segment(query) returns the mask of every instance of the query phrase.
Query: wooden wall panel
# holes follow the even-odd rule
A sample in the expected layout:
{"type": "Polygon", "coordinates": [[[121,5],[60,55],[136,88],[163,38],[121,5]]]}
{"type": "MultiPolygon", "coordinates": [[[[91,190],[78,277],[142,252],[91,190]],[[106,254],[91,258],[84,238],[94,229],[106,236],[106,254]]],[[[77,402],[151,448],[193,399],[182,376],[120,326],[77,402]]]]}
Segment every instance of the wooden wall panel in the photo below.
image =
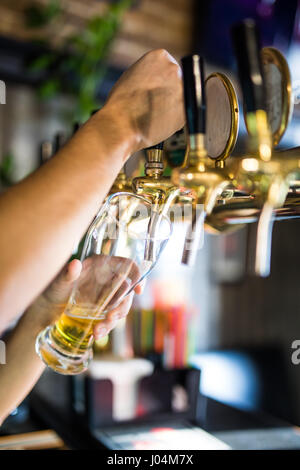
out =
{"type": "MultiPolygon", "coordinates": [[[[124,15],[124,20],[112,48],[110,59],[111,64],[121,67],[126,67],[147,51],[154,48],[165,48],[178,59],[191,51],[193,20],[194,0],[141,0],[124,15]]],[[[59,47],[65,37],[81,31],[84,27],[86,21],[93,16],[103,14],[107,6],[107,1],[91,0],[66,0],[61,2],[63,9],[62,18],[39,30],[28,29],[25,24],[24,9],[33,4],[33,0],[19,0],[15,2],[8,0],[0,0],[0,35],[25,40],[41,37],[47,38],[54,47],[59,47]]],[[[35,0],[34,3],[45,4],[50,0],[35,0]]]]}

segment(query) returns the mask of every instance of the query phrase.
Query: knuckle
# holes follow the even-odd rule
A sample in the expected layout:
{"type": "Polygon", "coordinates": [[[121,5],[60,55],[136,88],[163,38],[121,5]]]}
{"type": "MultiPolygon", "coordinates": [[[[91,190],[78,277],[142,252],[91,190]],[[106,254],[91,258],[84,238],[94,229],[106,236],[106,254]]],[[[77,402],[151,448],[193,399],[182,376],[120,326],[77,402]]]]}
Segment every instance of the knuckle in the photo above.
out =
{"type": "Polygon", "coordinates": [[[175,76],[176,76],[180,77],[181,73],[181,70],[179,65],[173,62],[172,63],[171,62],[169,66],[170,68],[170,72],[175,76]]]}
{"type": "Polygon", "coordinates": [[[149,53],[151,54],[155,57],[158,58],[164,58],[170,55],[169,54],[164,48],[157,48],[159,49],[155,49],[149,53]]]}
{"type": "Polygon", "coordinates": [[[163,57],[168,57],[169,55],[168,51],[167,50],[163,48],[158,48],[160,49],[157,49],[158,56],[159,55],[163,57]]]}

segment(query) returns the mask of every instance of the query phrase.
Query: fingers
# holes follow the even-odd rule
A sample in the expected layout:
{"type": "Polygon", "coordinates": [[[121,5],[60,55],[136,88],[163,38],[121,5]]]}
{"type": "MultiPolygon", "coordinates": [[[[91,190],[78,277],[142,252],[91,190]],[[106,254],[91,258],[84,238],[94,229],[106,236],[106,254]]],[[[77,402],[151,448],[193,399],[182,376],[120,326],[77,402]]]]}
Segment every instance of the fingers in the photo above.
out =
{"type": "Polygon", "coordinates": [[[53,282],[53,284],[68,283],[74,282],[79,276],[81,272],[82,268],[82,264],[79,259],[75,259],[70,262],[70,263],[66,264],[59,274],[57,276],[53,282]]]}
{"type": "Polygon", "coordinates": [[[118,256],[94,255],[83,262],[83,269],[79,285],[81,300],[86,299],[90,302],[100,304],[108,310],[112,309],[119,301],[139,279],[140,275],[139,269],[135,262],[131,259],[118,256]]]}
{"type": "Polygon", "coordinates": [[[110,333],[110,332],[117,324],[120,319],[126,317],[130,309],[132,302],[133,296],[133,292],[127,296],[125,298],[118,307],[109,312],[106,319],[95,326],[94,331],[94,335],[96,340],[110,333]]]}
{"type": "Polygon", "coordinates": [[[50,285],[44,293],[44,298],[52,304],[62,304],[67,300],[72,288],[74,281],[76,281],[80,275],[82,267],[81,261],[74,259],[64,267],[57,277],[50,285]]]}
{"type": "Polygon", "coordinates": [[[132,302],[134,294],[132,293],[131,293],[125,297],[118,307],[117,307],[107,314],[107,317],[108,321],[113,321],[118,320],[125,317],[128,313],[132,304],[132,302]]]}
{"type": "Polygon", "coordinates": [[[142,294],[143,291],[145,287],[146,283],[146,279],[144,279],[135,287],[134,292],[137,294],[142,294]]]}
{"type": "Polygon", "coordinates": [[[183,101],[182,71],[176,60],[165,49],[157,49],[147,53],[125,72],[113,88],[105,105],[106,110],[114,115],[120,115],[124,119],[133,138],[132,142],[134,151],[144,148],[166,139],[184,125],[185,117],[183,101]]]}
{"type": "Polygon", "coordinates": [[[135,287],[134,292],[137,294],[141,294],[142,292],[142,288],[141,284],[139,284],[135,287]]]}
{"type": "Polygon", "coordinates": [[[82,268],[82,263],[77,259],[73,259],[67,266],[66,274],[65,278],[65,282],[74,282],[79,276],[81,272],[82,268]]]}

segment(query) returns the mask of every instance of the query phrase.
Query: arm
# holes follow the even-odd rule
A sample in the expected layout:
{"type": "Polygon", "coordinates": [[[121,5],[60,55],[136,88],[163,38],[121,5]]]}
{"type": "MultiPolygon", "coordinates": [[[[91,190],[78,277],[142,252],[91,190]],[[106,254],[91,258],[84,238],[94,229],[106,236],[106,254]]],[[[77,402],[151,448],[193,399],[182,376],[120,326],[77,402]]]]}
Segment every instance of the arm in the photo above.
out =
{"type": "Polygon", "coordinates": [[[17,326],[6,341],[6,364],[0,365],[0,427],[6,418],[23,400],[30,391],[42,373],[45,367],[43,363],[35,352],[35,341],[37,335],[45,325],[42,321],[39,321],[37,316],[28,311],[24,315],[17,326]]]}
{"type": "MultiPolygon", "coordinates": [[[[61,313],[61,305],[65,303],[71,291],[74,282],[80,274],[81,270],[81,264],[79,260],[74,260],[68,264],[54,281],[36,300],[33,304],[25,313],[16,327],[10,335],[7,341],[6,360],[6,364],[0,366],[0,426],[4,420],[23,400],[38,380],[45,367],[43,363],[37,355],[35,351],[35,345],[36,337],[40,331],[57,319],[61,313]]],[[[96,339],[106,335],[115,327],[119,319],[127,315],[131,305],[132,299],[132,295],[128,295],[117,308],[108,313],[107,319],[95,327],[94,334],[96,339]]],[[[136,286],[135,292],[139,293],[141,290],[140,286],[136,286]]]]}
{"type": "Polygon", "coordinates": [[[149,52],[126,72],[113,89],[105,106],[88,121],[54,158],[33,174],[6,192],[0,199],[0,258],[1,262],[0,281],[0,332],[19,313],[24,310],[55,276],[71,254],[73,248],[85,231],[101,204],[118,172],[126,159],[134,152],[164,139],[183,126],[182,90],[180,68],[171,56],[163,50],[149,52]]]}

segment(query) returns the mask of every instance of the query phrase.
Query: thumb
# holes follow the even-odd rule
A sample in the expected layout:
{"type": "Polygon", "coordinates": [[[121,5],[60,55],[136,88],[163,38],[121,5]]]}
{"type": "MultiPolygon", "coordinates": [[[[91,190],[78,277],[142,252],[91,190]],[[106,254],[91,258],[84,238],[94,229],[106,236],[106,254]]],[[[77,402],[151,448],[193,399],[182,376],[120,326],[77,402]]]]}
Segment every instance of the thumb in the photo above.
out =
{"type": "Polygon", "coordinates": [[[74,283],[80,275],[82,269],[82,265],[80,261],[75,259],[66,265],[47,289],[44,294],[45,298],[52,303],[62,303],[66,301],[71,292],[74,283]]]}

